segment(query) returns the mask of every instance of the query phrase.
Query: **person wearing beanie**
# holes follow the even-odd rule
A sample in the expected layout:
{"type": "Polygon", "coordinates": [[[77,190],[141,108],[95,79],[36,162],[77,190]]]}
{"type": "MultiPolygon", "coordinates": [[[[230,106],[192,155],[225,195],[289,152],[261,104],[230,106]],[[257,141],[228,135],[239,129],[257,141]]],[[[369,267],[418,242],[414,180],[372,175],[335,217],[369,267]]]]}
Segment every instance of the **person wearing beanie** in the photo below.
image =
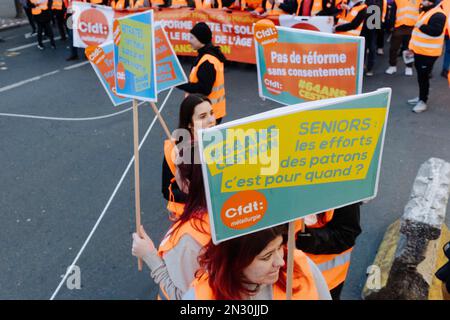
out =
{"type": "Polygon", "coordinates": [[[443,49],[445,33],[446,17],[442,3],[436,0],[422,0],[421,7],[421,12],[417,22],[414,27],[408,49],[414,53],[414,62],[417,73],[419,88],[419,96],[415,98],[408,100],[408,104],[413,105],[412,111],[416,113],[420,113],[427,110],[427,101],[429,93],[430,77],[435,61],[441,56],[443,49]]]}
{"type": "Polygon", "coordinates": [[[199,53],[195,60],[189,76],[189,82],[177,87],[189,94],[196,93],[206,95],[211,102],[214,113],[218,123],[220,123],[222,118],[226,115],[226,106],[224,80],[224,63],[226,59],[219,47],[212,44],[212,31],[205,22],[199,22],[194,26],[190,32],[190,43],[193,49],[199,53]]]}

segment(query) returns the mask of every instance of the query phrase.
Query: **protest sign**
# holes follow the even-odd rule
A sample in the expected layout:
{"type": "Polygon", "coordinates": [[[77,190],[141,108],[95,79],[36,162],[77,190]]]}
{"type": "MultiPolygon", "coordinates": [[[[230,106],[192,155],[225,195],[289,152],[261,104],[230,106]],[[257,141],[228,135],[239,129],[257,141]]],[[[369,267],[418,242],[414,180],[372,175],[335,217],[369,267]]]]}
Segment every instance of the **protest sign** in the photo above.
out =
{"type": "Polygon", "coordinates": [[[333,98],[360,93],[362,88],[362,83],[364,52],[364,38],[322,33],[311,31],[280,27],[275,26],[270,20],[260,20],[255,26],[255,46],[258,71],[259,93],[261,97],[267,98],[286,105],[315,100],[333,98]]]}
{"type": "Polygon", "coordinates": [[[112,40],[112,25],[114,17],[114,11],[111,7],[91,4],[77,1],[73,1],[72,4],[73,13],[72,17],[73,39],[73,46],[78,47],[85,48],[89,46],[97,46],[112,40]]]}
{"type": "Polygon", "coordinates": [[[116,90],[119,95],[145,101],[157,101],[157,95],[156,71],[154,39],[153,10],[126,16],[115,20],[113,29],[114,35],[114,59],[116,90]]]}
{"type": "Polygon", "coordinates": [[[310,215],[375,197],[377,186],[391,93],[391,89],[380,89],[375,92],[284,107],[224,124],[198,132],[200,152],[213,240],[216,243],[310,215]]]}
{"type": "Polygon", "coordinates": [[[85,51],[86,55],[90,62],[96,74],[103,86],[114,106],[117,106],[131,101],[131,99],[129,98],[122,97],[116,94],[114,71],[114,64],[113,45],[112,41],[95,47],[88,46],[85,51]]]}
{"type": "Polygon", "coordinates": [[[155,42],[156,70],[157,86],[158,93],[168,89],[187,82],[187,79],[183,69],[181,66],[164,29],[162,28],[160,23],[155,23],[155,35],[154,33],[155,42]]]}

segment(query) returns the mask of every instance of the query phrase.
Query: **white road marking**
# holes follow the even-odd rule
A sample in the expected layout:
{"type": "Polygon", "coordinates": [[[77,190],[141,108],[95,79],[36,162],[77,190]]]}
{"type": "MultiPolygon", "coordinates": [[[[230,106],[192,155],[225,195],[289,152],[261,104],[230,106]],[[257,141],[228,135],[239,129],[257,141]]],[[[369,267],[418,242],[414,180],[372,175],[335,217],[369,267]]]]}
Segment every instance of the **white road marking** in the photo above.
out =
{"type": "MultiPolygon", "coordinates": [[[[5,51],[17,51],[25,49],[30,47],[37,46],[38,42],[34,42],[32,43],[31,43],[24,45],[13,48],[8,49],[5,51]]],[[[62,39],[61,38],[60,36],[54,38],[55,41],[58,40],[62,39]]],[[[42,43],[47,43],[51,40],[47,39],[42,41],[44,42],[42,43]]]]}
{"type": "MultiPolygon", "coordinates": [[[[131,167],[134,162],[134,154],[128,164],[113,192],[102,212],[94,226],[74,260],[67,270],[64,276],[56,289],[49,300],[53,300],[59,292],[62,286],[71,272],[93,235],[104,216],[110,205],[121,185],[123,181],[131,167]]],[[[157,118],[156,114],[153,120],[146,132],[139,146],[140,151],[141,147],[146,140],[155,123],[157,118]]],[[[158,112],[162,111],[167,101],[173,90],[173,88],[171,88],[158,112]]]]}
{"type": "Polygon", "coordinates": [[[4,87],[0,88],[0,93],[13,89],[26,84],[32,82],[42,79],[42,78],[50,76],[60,72],[60,70],[59,69],[37,76],[24,80],[18,82],[4,87]]]}
{"type": "Polygon", "coordinates": [[[64,68],[64,70],[69,70],[77,68],[85,65],[89,63],[89,61],[85,61],[75,64],[72,65],[64,68]]]}

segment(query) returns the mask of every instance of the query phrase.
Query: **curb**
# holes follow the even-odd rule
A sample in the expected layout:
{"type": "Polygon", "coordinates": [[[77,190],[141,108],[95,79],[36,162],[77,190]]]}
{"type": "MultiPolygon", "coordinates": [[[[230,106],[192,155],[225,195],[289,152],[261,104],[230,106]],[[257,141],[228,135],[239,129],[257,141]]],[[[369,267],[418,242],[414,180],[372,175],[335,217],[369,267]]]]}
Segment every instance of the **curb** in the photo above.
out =
{"type": "MultiPolygon", "coordinates": [[[[5,19],[6,23],[1,23],[0,26],[0,32],[3,31],[19,27],[26,25],[29,23],[27,19],[5,19]]],[[[0,21],[2,20],[0,17],[0,21]]]]}

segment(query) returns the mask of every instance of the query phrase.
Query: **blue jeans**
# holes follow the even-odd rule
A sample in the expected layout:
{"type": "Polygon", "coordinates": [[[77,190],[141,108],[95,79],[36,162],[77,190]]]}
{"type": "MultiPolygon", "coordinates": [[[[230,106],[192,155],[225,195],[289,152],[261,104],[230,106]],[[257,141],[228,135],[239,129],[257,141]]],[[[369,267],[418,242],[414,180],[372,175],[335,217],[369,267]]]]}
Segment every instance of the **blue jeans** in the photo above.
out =
{"type": "Polygon", "coordinates": [[[450,38],[446,38],[445,43],[444,57],[443,66],[443,71],[448,71],[450,66],[450,38]]]}

